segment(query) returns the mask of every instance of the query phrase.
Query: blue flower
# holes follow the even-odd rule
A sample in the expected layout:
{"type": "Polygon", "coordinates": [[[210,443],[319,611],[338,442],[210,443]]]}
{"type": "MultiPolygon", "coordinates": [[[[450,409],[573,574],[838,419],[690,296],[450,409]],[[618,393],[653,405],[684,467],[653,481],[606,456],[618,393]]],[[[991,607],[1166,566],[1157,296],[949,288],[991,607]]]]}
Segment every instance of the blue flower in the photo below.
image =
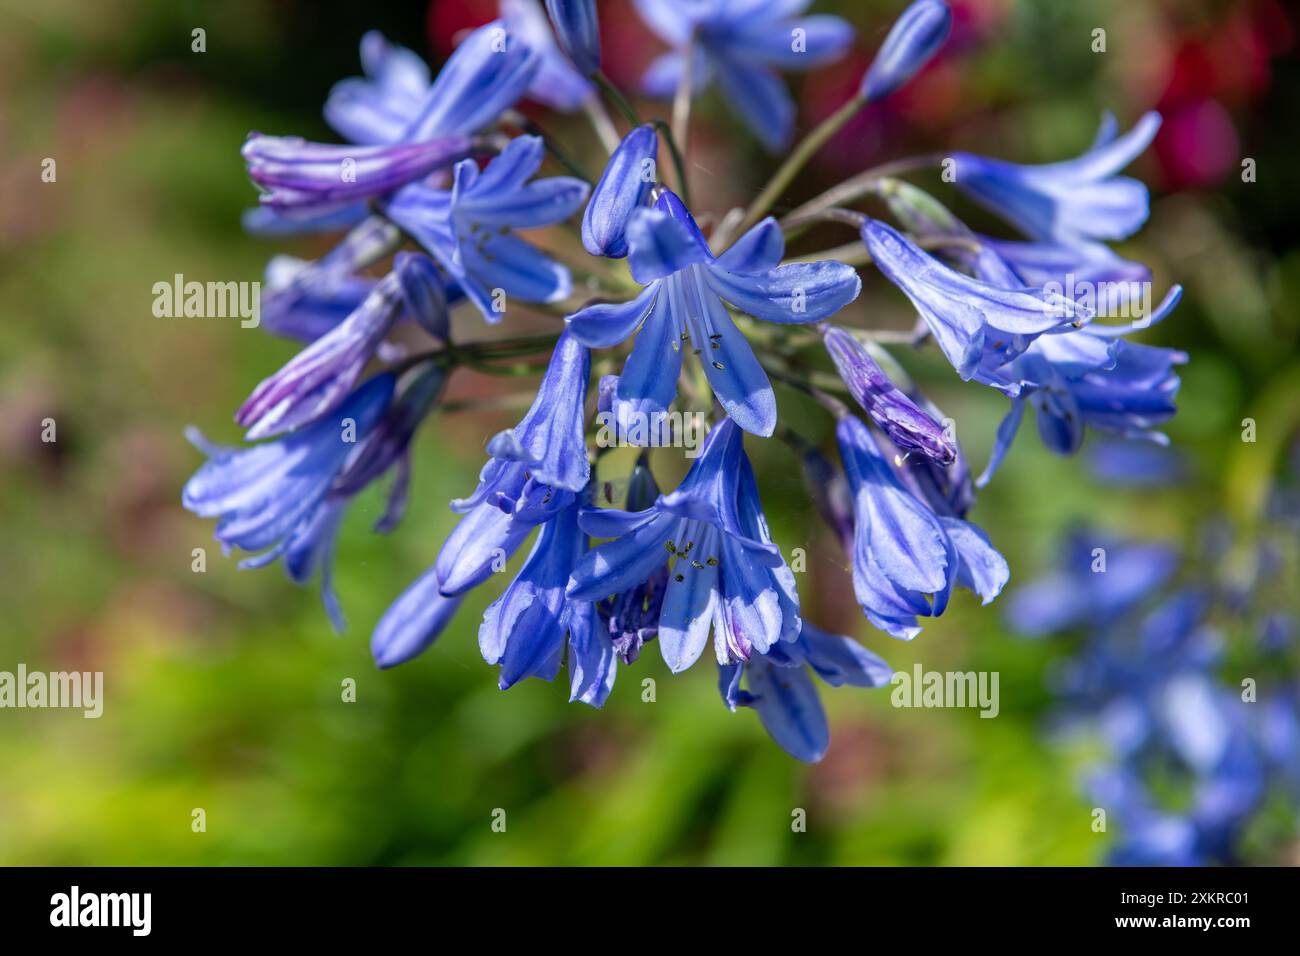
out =
{"type": "Polygon", "coordinates": [[[651,64],[642,80],[644,90],[652,96],[671,97],[683,77],[686,47],[693,49],[692,74],[693,93],[701,91],[716,79],[728,101],[769,151],[777,152],[788,146],[794,127],[796,107],[775,69],[807,70],[838,58],[853,41],[853,29],[839,17],[825,15],[798,17],[811,0],[797,0],[773,3],[762,0],[712,0],[706,3],[689,0],[635,0],[640,17],[675,51],[660,56],[651,64]]]}
{"type": "Polygon", "coordinates": [[[562,221],[574,213],[587,197],[588,187],[583,181],[566,176],[528,181],[541,165],[544,147],[540,137],[526,136],[514,139],[482,172],[472,159],[456,164],[454,187],[449,191],[416,184],[405,187],[384,204],[387,214],[431,253],[490,323],[500,322],[505,305],[496,290],[528,302],[552,302],[567,297],[571,289],[570,271],[513,234],[511,230],[534,228],[562,221]]]}
{"type": "Polygon", "coordinates": [[[868,218],[861,227],[862,238],[881,273],[904,292],[913,303],[938,344],[963,380],[974,379],[1017,395],[1019,389],[994,370],[1025,349],[1037,336],[1076,327],[1091,318],[1091,311],[1056,292],[1028,288],[1005,288],[961,274],[940,262],[887,225],[868,218]]]}
{"type": "Polygon", "coordinates": [[[343,625],[330,587],[329,558],[342,509],[348,496],[338,491],[338,481],[390,408],[395,385],[392,375],[379,375],[365,383],[332,411],[312,424],[278,440],[240,449],[212,445],[194,428],[186,436],[210,458],[186,483],[182,496],[184,507],[202,517],[218,517],[215,536],[227,551],[233,548],[260,553],[241,562],[241,568],[262,566],[284,555],[288,574],[300,584],[321,566],[323,596],[336,628],[343,625]]]}
{"type": "Polygon", "coordinates": [[[324,118],[340,135],[352,142],[362,144],[389,144],[402,141],[406,132],[426,101],[431,81],[427,65],[417,54],[403,47],[392,44],[378,31],[369,31],[361,38],[360,57],[365,77],[355,77],[339,81],[330,92],[324,108],[324,118]]]}
{"type": "Polygon", "coordinates": [[[623,259],[628,253],[626,231],[633,212],[647,203],[655,184],[658,138],[652,125],[646,124],[631,131],[620,143],[612,155],[586,207],[582,227],[583,245],[591,255],[623,259]]]}
{"type": "Polygon", "coordinates": [[[546,8],[555,29],[555,33],[560,45],[572,62],[584,76],[590,76],[599,71],[601,63],[601,52],[598,19],[594,0],[546,0],[546,8]]]}
{"type": "Polygon", "coordinates": [[[1153,140],[1161,121],[1158,113],[1147,112],[1129,132],[1117,138],[1114,118],[1107,115],[1092,149],[1075,159],[1045,165],[1024,165],[963,153],[954,153],[956,186],[1034,239],[1081,247],[1095,246],[1098,240],[1122,240],[1139,230],[1148,217],[1148,191],[1140,181],[1117,175],[1153,140]]]}
{"type": "Polygon", "coordinates": [[[565,589],[577,562],[588,549],[587,537],[579,528],[580,499],[573,497],[569,505],[555,513],[541,526],[534,548],[514,581],[486,611],[479,632],[480,650],[488,664],[500,664],[499,686],[503,691],[529,676],[551,681],[559,671],[567,635],[570,652],[571,698],[600,707],[611,690],[616,676],[617,657],[608,633],[600,627],[593,602],[566,597],[565,589]]]}
{"type": "MultiPolygon", "coordinates": [[[[1128,438],[1168,444],[1168,437],[1152,429],[1174,416],[1180,380],[1175,367],[1188,361],[1185,352],[1128,342],[1118,337],[1140,326],[1093,326],[1073,332],[1036,339],[1018,356],[998,370],[998,374],[1019,384],[1019,391],[1006,418],[999,427],[988,466],[977,483],[986,485],[1004,458],[1017,433],[1026,400],[1035,408],[1040,437],[1050,450],[1061,455],[1075,454],[1082,445],[1087,427],[1128,438]]],[[[1141,328],[1161,320],[1177,305],[1182,289],[1175,285],[1155,314],[1140,321],[1141,328]]]]}
{"type": "MultiPolygon", "coordinates": [[[[668,583],[669,570],[666,562],[639,584],[596,603],[598,615],[620,660],[627,664],[637,660],[644,645],[657,637],[661,611],[668,583]]],[[[652,507],[661,494],[643,451],[629,476],[625,504],[627,512],[640,512],[652,507]]]]}
{"type": "Polygon", "coordinates": [[[433,263],[426,256],[399,252],[392,271],[372,288],[364,300],[348,317],[315,340],[274,375],[260,382],[236,414],[236,422],[247,429],[246,439],[255,440],[288,431],[316,419],[340,403],[350,391],[403,311],[420,317],[426,329],[437,329],[446,340],[448,323],[445,293],[433,263]]]}
{"type": "Polygon", "coordinates": [[[962,519],[935,513],[903,486],[866,426],[856,417],[845,415],[836,426],[841,455],[854,501],[854,531],[851,554],[855,595],[871,623],[892,636],[908,641],[921,632],[917,617],[936,617],[944,613],[955,582],[977,593],[986,605],[1000,593],[1010,575],[1007,564],[980,529],[962,519]]]}
{"type": "Polygon", "coordinates": [[[463,516],[444,544],[433,566],[396,599],[378,624],[372,638],[372,653],[380,667],[391,667],[423,652],[436,638],[455,613],[460,598],[499,570],[535,528],[571,506],[590,479],[590,466],[586,456],[584,405],[591,360],[588,351],[569,335],[561,335],[532,406],[517,427],[497,434],[487,445],[491,457],[482,470],[478,487],[470,497],[452,502],[452,508],[463,516]]]}
{"type": "Polygon", "coordinates": [[[583,514],[579,523],[590,535],[614,539],[592,549],[578,561],[566,593],[571,599],[597,601],[641,586],[670,560],[672,564],[658,624],[658,639],[665,662],[674,673],[684,671],[700,657],[712,629],[717,660],[724,665],[748,659],[753,652],[766,653],[777,643],[797,639],[801,625],[793,576],[767,530],[751,466],[743,450],[743,432],[728,418],[711,430],[702,453],[674,493],[659,497],[651,507],[635,513],[596,508],[583,514]]]}
{"type": "Polygon", "coordinates": [[[485,129],[526,93],[542,65],[539,55],[522,42],[510,42],[506,24],[496,20],[472,32],[452,54],[431,86],[425,64],[409,50],[388,44],[378,32],[367,33],[361,43],[361,58],[366,77],[343,80],[332,89],[324,108],[326,121],[344,137],[358,144],[421,143],[449,136],[465,136],[485,129]]]}
{"type": "Polygon", "coordinates": [[[273,137],[251,132],[241,150],[250,178],[265,191],[259,198],[262,205],[277,209],[308,208],[314,216],[333,208],[353,207],[357,201],[377,197],[453,164],[469,155],[474,144],[468,136],[450,135],[418,143],[364,146],[311,143],[299,137],[273,137]]]}
{"type": "Polygon", "coordinates": [[[1122,439],[1111,439],[1090,444],[1087,459],[1088,470],[1098,480],[1113,484],[1147,487],[1171,487],[1186,480],[1190,471],[1184,454],[1176,449],[1149,442],[1135,442],[1122,439]]]}
{"type": "MultiPolygon", "coordinates": [[[[583,75],[594,71],[576,69],[568,56],[556,43],[557,35],[563,46],[564,36],[558,28],[554,36],[539,0],[500,0],[501,17],[508,33],[538,55],[541,64],[528,90],[529,97],[553,109],[568,112],[576,110],[595,95],[595,88],[583,75]]],[[[598,69],[599,49],[597,44],[596,52],[598,69]]],[[[560,4],[566,7],[572,4],[560,4]]]]}
{"type": "Polygon", "coordinates": [[[1084,624],[1106,625],[1157,591],[1172,575],[1179,563],[1176,549],[1164,544],[1126,541],[1094,532],[1081,530],[1073,534],[1067,544],[1063,565],[1060,569],[1028,584],[1011,596],[1006,611],[1008,620],[1017,631],[1033,637],[1054,633],[1084,624]]]}
{"type": "Polygon", "coordinates": [[[947,37],[951,26],[951,12],[943,0],[915,0],[904,11],[891,28],[861,84],[860,95],[870,102],[882,99],[903,85],[919,72],[934,55],[947,37]]]}
{"type": "Polygon", "coordinates": [[[691,344],[720,403],[735,422],[751,433],[770,437],[776,426],[775,395],[745,336],[735,326],[723,300],[749,316],[784,324],[813,322],[825,319],[856,298],[862,283],[851,266],[829,261],[780,265],[785,243],[776,222],[769,218],[758,224],[719,257],[714,257],[689,212],[673,192],[664,189],[653,207],[634,210],[627,231],[629,263],[633,277],[645,287],[630,303],[590,305],[565,319],[577,338],[594,348],[617,345],[640,329],[618,384],[614,410],[619,421],[630,414],[655,415],[665,412],[675,397],[684,345],[691,344]]]}
{"type": "Polygon", "coordinates": [[[881,687],[889,683],[894,670],[879,657],[848,637],[829,634],[805,622],[796,641],[775,645],[769,653],[752,655],[745,661],[719,665],[719,688],[725,704],[733,711],[739,706],[754,707],[769,735],[790,755],[805,762],[818,762],[824,755],[830,743],[828,722],[809,670],[831,686],[881,687]],[[747,687],[741,689],[742,676],[747,687]]]}
{"type": "Polygon", "coordinates": [[[850,393],[872,420],[904,454],[915,451],[945,466],[956,460],[957,451],[943,424],[921,408],[891,381],[863,345],[849,333],[832,325],[823,332],[826,347],[850,393]]]}

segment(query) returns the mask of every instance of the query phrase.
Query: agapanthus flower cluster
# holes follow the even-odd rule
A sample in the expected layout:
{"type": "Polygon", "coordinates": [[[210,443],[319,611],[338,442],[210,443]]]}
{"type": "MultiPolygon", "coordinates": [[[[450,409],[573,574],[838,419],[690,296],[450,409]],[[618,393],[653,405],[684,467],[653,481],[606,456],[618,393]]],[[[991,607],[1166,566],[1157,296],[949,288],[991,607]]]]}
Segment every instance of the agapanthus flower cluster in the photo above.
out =
{"type": "Polygon", "coordinates": [[[566,668],[572,698],[598,707],[650,643],[674,674],[692,667],[711,645],[724,705],[753,708],[772,737],[795,758],[820,760],[830,738],[815,682],[878,688],[891,669],[855,639],[821,630],[801,603],[796,573],[769,528],[751,455],[770,439],[789,446],[808,471],[816,503],[850,559],[852,589],[867,621],[891,637],[910,640],[963,589],[991,603],[1011,574],[990,537],[970,519],[977,487],[953,426],[867,329],[840,313],[860,295],[865,260],[919,313],[915,348],[934,343],[960,378],[993,386],[1014,403],[986,476],[1004,455],[1027,402],[1052,450],[1073,454],[1088,428],[1143,439],[1171,415],[1181,353],[1129,342],[1125,335],[1164,317],[1178,296],[1120,326],[1134,296],[1080,296],[1069,281],[1149,283],[1149,273],[1102,244],[1129,236],[1147,216],[1146,190],[1117,174],[1149,141],[1159,120],[1149,115],[1122,138],[1108,121],[1095,147],[1078,159],[1036,167],[956,153],[957,186],[1022,232],[1015,240],[982,237],[897,172],[922,160],[891,162],[892,176],[867,171],[780,219],[769,214],[809,157],[855,114],[905,85],[942,50],[952,19],[942,0],[915,0],[892,26],[852,99],[793,147],[797,106],[780,74],[830,63],[855,43],[849,23],[796,2],[637,0],[636,11],[667,48],[650,66],[636,106],[605,77],[595,2],[501,0],[499,18],[468,34],[435,76],[418,56],[371,32],[360,43],[363,75],[337,83],[325,102],[324,116],[345,144],[251,134],[242,152],[262,202],[244,217],[250,231],[273,237],[343,231],[335,247],[312,262],[277,256],[267,271],[266,327],[306,347],[254,389],[235,417],[250,445],[222,449],[194,437],[209,459],[184,489],[185,506],[217,521],[217,539],[258,566],[280,558],[298,583],[319,572],[332,619],[343,622],[330,582],[336,536],[349,501],[389,473],[393,491],[378,530],[393,530],[403,514],[415,433],[462,367],[512,375],[524,359],[544,370],[527,414],[487,442],[478,486],[450,505],[460,520],[425,571],[394,602],[373,631],[372,652],[380,668],[411,660],[438,639],[469,592],[500,576],[504,584],[479,625],[479,647],[505,689],[530,676],[551,680],[566,668]],[[692,202],[688,181],[691,102],[715,88],[764,147],[787,156],[749,208],[728,210],[692,202]],[[810,394],[825,408],[836,451],[784,425],[774,383],[810,394]],[[786,241],[815,221],[852,226],[861,255],[787,256],[786,241]],[[683,449],[642,437],[676,414],[708,421],[708,436],[687,462],[671,462],[683,449]],[[556,141],[534,117],[539,105],[589,118],[592,142],[556,141]],[[893,222],[868,217],[850,206],[867,193],[885,200],[893,222]],[[548,241],[566,228],[580,238],[583,253],[548,241]],[[609,158],[590,175],[594,142],[609,158]],[[627,458],[612,446],[651,445],[627,458]]]}
{"type": "MultiPolygon", "coordinates": [[[[1089,825],[1109,836],[1109,861],[1116,865],[1202,866],[1284,862],[1278,850],[1300,832],[1294,807],[1300,798],[1300,663],[1296,656],[1294,579],[1300,571],[1295,502],[1286,503],[1286,485],[1279,485],[1267,523],[1234,532],[1224,518],[1207,522],[1189,559],[1171,542],[1138,540],[1093,528],[1077,528],[1067,539],[1060,567],[1012,592],[1006,610],[1010,625],[1028,638],[1071,641],[1073,650],[1048,673],[1056,704],[1050,718],[1050,733],[1060,745],[1076,745],[1086,755],[1078,783],[1093,807],[1089,825]]],[[[1130,461],[1129,473],[1141,478],[1151,463],[1130,461]]],[[[1292,488],[1300,474],[1293,462],[1292,488]]]]}

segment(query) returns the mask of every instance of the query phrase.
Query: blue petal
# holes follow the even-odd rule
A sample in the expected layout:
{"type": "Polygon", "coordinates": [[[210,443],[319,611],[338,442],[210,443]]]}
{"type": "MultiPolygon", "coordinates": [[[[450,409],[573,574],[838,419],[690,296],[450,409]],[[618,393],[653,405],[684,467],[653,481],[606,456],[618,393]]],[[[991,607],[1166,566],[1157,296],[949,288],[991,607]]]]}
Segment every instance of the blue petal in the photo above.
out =
{"type": "Polygon", "coordinates": [[[459,45],[445,64],[426,96],[419,115],[407,130],[404,138],[417,141],[451,133],[472,133],[487,127],[526,93],[540,67],[540,57],[524,44],[507,42],[505,51],[500,50],[500,42],[508,36],[502,23],[495,21],[476,30],[459,45]]]}
{"type": "Polygon", "coordinates": [[[575,505],[560,512],[542,526],[533,549],[518,576],[502,596],[485,613],[479,636],[480,649],[488,663],[501,663],[499,685],[503,691],[523,679],[534,676],[549,680],[557,673],[566,627],[562,619],[565,606],[565,589],[578,557],[585,549],[585,536],[580,533],[577,524],[577,509],[575,505]]]}
{"type": "Polygon", "coordinates": [[[753,699],[752,703],[769,735],[790,755],[805,762],[817,762],[823,757],[829,745],[829,727],[815,686],[805,669],[774,666],[760,655],[755,655],[746,666],[748,688],[753,699]]]}
{"type": "Polygon", "coordinates": [[[678,325],[671,314],[670,296],[660,291],[649,314],[641,326],[618,381],[614,411],[617,421],[627,421],[630,413],[652,415],[667,411],[675,396],[682,363],[682,347],[677,335],[678,325]]]}
{"type": "Polygon", "coordinates": [[[608,348],[623,342],[637,330],[650,314],[654,306],[659,289],[659,283],[655,282],[646,286],[636,298],[622,303],[599,303],[588,306],[566,317],[567,326],[575,338],[591,348],[608,348]]]}
{"type": "Polygon", "coordinates": [[[958,582],[981,597],[982,604],[987,605],[999,595],[1009,579],[1009,567],[1006,561],[994,548],[983,531],[973,524],[956,518],[940,517],[941,522],[956,550],[960,562],[957,577],[958,582]]]}
{"type": "Polygon", "coordinates": [[[719,558],[719,532],[709,527],[694,543],[695,547],[690,555],[681,555],[682,542],[678,541],[679,555],[670,574],[660,616],[658,637],[664,661],[673,673],[679,673],[690,667],[699,657],[707,642],[718,600],[719,567],[716,560],[710,565],[707,560],[719,558]]]}
{"type": "Polygon", "coordinates": [[[546,8],[555,29],[557,40],[569,58],[583,75],[592,75],[601,68],[601,48],[595,0],[546,0],[546,8]]]}
{"type": "Polygon", "coordinates": [[[722,38],[722,46],[737,57],[749,57],[771,66],[786,70],[802,70],[811,69],[837,59],[852,45],[854,34],[852,26],[840,17],[825,15],[817,15],[779,23],[759,23],[722,38]],[[801,49],[795,50],[795,30],[803,31],[801,49]]]}
{"type": "Polygon", "coordinates": [[[730,248],[716,259],[716,268],[738,275],[750,275],[768,272],[778,266],[784,255],[785,246],[783,232],[773,217],[768,216],[734,242],[730,248]]]}
{"type": "Polygon", "coordinates": [[[587,385],[590,377],[590,352],[567,331],[558,340],[533,404],[517,426],[496,436],[488,447],[491,456],[526,463],[538,482],[579,493],[586,487],[590,473],[585,441],[585,405],[587,385]]]}
{"type": "Polygon", "coordinates": [[[882,659],[851,638],[825,632],[804,621],[800,639],[804,660],[830,686],[880,687],[889,684],[894,670],[882,659]]]}
{"type": "Polygon", "coordinates": [[[745,431],[769,438],[774,432],[777,420],[776,399],[766,374],[755,356],[747,339],[736,327],[726,309],[711,289],[702,288],[697,281],[692,283],[696,299],[706,314],[709,326],[714,330],[706,346],[699,342],[704,370],[717,398],[732,419],[745,431]]]}
{"type": "Polygon", "coordinates": [[[708,249],[699,236],[680,220],[664,210],[639,207],[632,212],[627,227],[628,261],[631,272],[636,281],[644,285],[685,268],[690,265],[709,261],[710,257],[708,249]]]}
{"type": "Polygon", "coordinates": [[[854,269],[842,263],[823,261],[811,263],[793,263],[754,275],[732,274],[716,265],[706,270],[708,284],[722,297],[742,312],[763,320],[785,324],[796,324],[819,321],[828,318],[857,298],[862,283],[854,269]]]}
{"type": "Polygon", "coordinates": [[[902,588],[929,594],[944,588],[949,547],[938,518],[901,486],[866,427],[856,418],[847,416],[841,419],[837,427],[842,458],[855,498],[856,540],[869,551],[873,559],[892,582],[902,588]]]}
{"type": "Polygon", "coordinates": [[[983,488],[987,486],[1009,451],[1020,426],[1024,410],[1024,400],[1013,399],[1010,410],[998,427],[993,448],[986,468],[976,481],[976,487],[983,488]]]}
{"type": "Polygon", "coordinates": [[[622,258],[628,254],[626,231],[633,211],[644,206],[655,183],[658,140],[654,127],[647,124],[632,130],[621,142],[611,157],[594,191],[584,213],[582,228],[583,247],[592,255],[622,258]]]}
{"type": "Polygon", "coordinates": [[[346,139],[361,144],[393,143],[400,139],[418,112],[430,84],[429,71],[422,59],[408,49],[390,43],[376,30],[363,35],[361,43],[361,58],[366,77],[345,79],[334,86],[327,99],[324,109],[325,120],[346,139]]]}
{"type": "Polygon", "coordinates": [[[659,514],[630,533],[592,549],[580,559],[572,574],[568,589],[569,599],[594,602],[642,583],[654,569],[666,563],[668,556],[664,544],[680,525],[680,520],[671,514],[659,514]]]}
{"type": "Polygon", "coordinates": [[[388,609],[377,625],[371,640],[371,651],[378,668],[388,668],[409,660],[422,652],[435,641],[455,614],[461,602],[461,597],[446,597],[440,593],[440,581],[435,568],[430,568],[398,597],[388,609]]]}
{"type": "Polygon", "coordinates": [[[608,632],[603,628],[594,604],[582,602],[570,602],[568,607],[570,691],[570,702],[579,701],[598,708],[602,706],[613,688],[617,672],[617,656],[608,632]]]}
{"type": "Polygon", "coordinates": [[[718,55],[717,80],[725,96],[769,152],[779,152],[788,145],[792,135],[796,111],[795,105],[780,77],[769,68],[749,62],[733,53],[718,55]]]}
{"type": "MultiPolygon", "coordinates": [[[[660,55],[651,61],[641,79],[640,85],[642,92],[651,97],[669,99],[673,98],[682,78],[685,57],[680,52],[669,52],[660,55]]],[[[707,88],[712,82],[715,72],[711,59],[702,47],[696,46],[695,51],[692,78],[693,96],[707,88]]]]}
{"type": "Polygon", "coordinates": [[[566,266],[552,259],[525,241],[515,236],[494,234],[486,241],[486,245],[468,244],[460,246],[468,279],[462,282],[466,291],[490,322],[500,322],[503,313],[493,310],[492,290],[501,289],[509,296],[528,302],[553,302],[566,298],[572,290],[571,274],[566,266]],[[489,303],[487,309],[482,306],[484,302],[489,303]]]}
{"type": "Polygon", "coordinates": [[[450,596],[463,594],[487,580],[496,571],[504,568],[504,562],[524,541],[531,530],[531,525],[516,520],[492,504],[481,504],[463,517],[445,542],[435,564],[443,593],[450,596]]]}

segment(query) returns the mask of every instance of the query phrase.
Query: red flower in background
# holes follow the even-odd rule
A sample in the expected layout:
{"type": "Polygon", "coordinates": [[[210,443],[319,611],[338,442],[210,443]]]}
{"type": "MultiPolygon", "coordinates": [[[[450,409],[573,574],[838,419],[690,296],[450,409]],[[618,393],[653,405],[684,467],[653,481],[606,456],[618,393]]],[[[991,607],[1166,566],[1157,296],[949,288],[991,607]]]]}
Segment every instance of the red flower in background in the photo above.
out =
{"type": "Polygon", "coordinates": [[[1291,23],[1277,0],[1259,0],[1230,9],[1225,19],[1183,37],[1174,53],[1165,89],[1156,106],[1166,119],[1154,147],[1168,188],[1197,188],[1217,183],[1237,167],[1241,157],[1239,136],[1229,109],[1245,107],[1268,90],[1271,82],[1271,58],[1291,49],[1294,35],[1291,23]]]}

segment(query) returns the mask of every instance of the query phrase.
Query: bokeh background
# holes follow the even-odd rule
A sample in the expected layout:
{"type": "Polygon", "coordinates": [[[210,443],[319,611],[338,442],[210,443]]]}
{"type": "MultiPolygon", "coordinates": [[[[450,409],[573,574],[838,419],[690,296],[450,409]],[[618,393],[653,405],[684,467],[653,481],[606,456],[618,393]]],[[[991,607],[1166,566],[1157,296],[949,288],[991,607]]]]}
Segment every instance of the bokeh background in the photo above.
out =
{"type": "MultiPolygon", "coordinates": [[[[748,442],[777,541],[810,553],[800,591],[815,620],[859,637],[898,669],[999,670],[1002,714],[891,708],[887,691],[826,690],[833,746],[820,766],[797,765],[766,738],[754,714],[725,712],[709,666],[673,678],[650,647],[600,712],[568,703],[564,685],[531,681],[503,695],[476,648],[477,617],[495,590],[475,595],[430,653],[389,673],[373,669],[367,636],[388,602],[432,560],[453,519],[445,503],[472,488],[486,438],[514,413],[440,415],[420,432],[409,515],[390,537],[370,533],[381,495],[372,488],[348,514],[336,573],[350,631],[333,636],[314,590],[294,588],[277,568],[238,573],[211,540],[211,526],[180,509],[180,486],[201,459],[180,437],[187,422],[226,442],[237,438],[230,416],[251,387],[293,354],[294,345],[224,319],[155,319],[151,285],[171,278],[258,281],[271,254],[319,255],[327,239],[270,243],[243,235],[238,214],[255,201],[237,150],[249,129],[332,140],[318,110],[332,82],[358,72],[356,42],[370,27],[440,63],[456,32],[492,18],[492,2],[380,3],[0,0],[0,669],[103,670],[107,704],[99,721],[66,711],[0,711],[0,864],[1093,864],[1104,860],[1109,836],[1096,834],[1071,761],[1043,732],[1052,703],[1045,678],[1061,646],[1010,635],[996,605],[982,610],[966,592],[910,646],[870,630],[853,604],[843,557],[813,515],[792,454],[777,442],[748,442]],[[657,702],[641,702],[641,678],[657,679],[657,702]],[[791,832],[792,809],[807,809],[808,833],[791,832]],[[191,571],[193,548],[208,548],[207,573],[191,571]],[[57,183],[40,181],[43,158],[57,160],[57,183]],[[39,440],[45,417],[57,420],[57,443],[39,440]],[[206,29],[207,52],[190,52],[193,28],[206,29]],[[494,807],[508,811],[507,833],[490,829],[494,807]],[[205,808],[207,832],[191,831],[192,809],[205,808]],[[356,680],[356,703],[341,701],[343,679],[356,680]]],[[[1123,252],[1154,265],[1157,295],[1177,280],[1189,290],[1175,316],[1145,339],[1190,352],[1173,436],[1185,481],[1117,488],[1089,470],[1089,452],[1068,461],[1045,454],[1029,427],[972,515],[1011,561],[1013,588],[1051,565],[1065,530],[1080,521],[1193,547],[1214,517],[1256,536],[1259,495],[1282,463],[1283,435],[1300,423],[1300,217],[1292,168],[1298,144],[1296,21],[1274,0],[1057,3],[1053,0],[954,0],[956,27],[945,54],[909,88],[859,120],[795,186],[803,199],[849,173],[908,151],[957,148],[1035,162],[1068,157],[1086,147],[1106,107],[1126,126],[1148,107],[1164,111],[1166,127],[1132,171],[1153,186],[1151,223],[1123,252]],[[1252,414],[1266,440],[1243,446],[1240,420],[1252,414]],[[1107,30],[1107,53],[1091,52],[1091,30],[1107,30]],[[1242,158],[1257,160],[1257,182],[1241,182],[1242,158]]],[[[771,165],[713,94],[697,102],[692,176],[697,203],[719,212],[754,193],[771,165]]],[[[901,2],[817,2],[855,22],[861,36],[854,57],[794,84],[806,130],[852,91],[901,2]]],[[[899,356],[941,407],[960,418],[966,452],[982,467],[1004,402],[923,354],[899,356]]],[[[657,48],[625,1],[601,2],[608,67],[626,90],[657,48]]],[[[845,321],[868,326],[909,326],[905,299],[870,276],[845,321]]],[[[1271,816],[1252,844],[1256,862],[1296,861],[1295,813],[1271,816]]],[[[828,437],[828,423],[796,394],[781,390],[782,413],[815,440],[828,437]]],[[[583,124],[532,111],[594,163],[600,154],[583,124]]],[[[464,371],[452,387],[455,400],[490,394],[500,384],[464,371]]],[[[1256,622],[1246,614],[1220,623],[1248,647],[1256,622]]],[[[972,224],[997,227],[929,180],[972,224]]]]}

